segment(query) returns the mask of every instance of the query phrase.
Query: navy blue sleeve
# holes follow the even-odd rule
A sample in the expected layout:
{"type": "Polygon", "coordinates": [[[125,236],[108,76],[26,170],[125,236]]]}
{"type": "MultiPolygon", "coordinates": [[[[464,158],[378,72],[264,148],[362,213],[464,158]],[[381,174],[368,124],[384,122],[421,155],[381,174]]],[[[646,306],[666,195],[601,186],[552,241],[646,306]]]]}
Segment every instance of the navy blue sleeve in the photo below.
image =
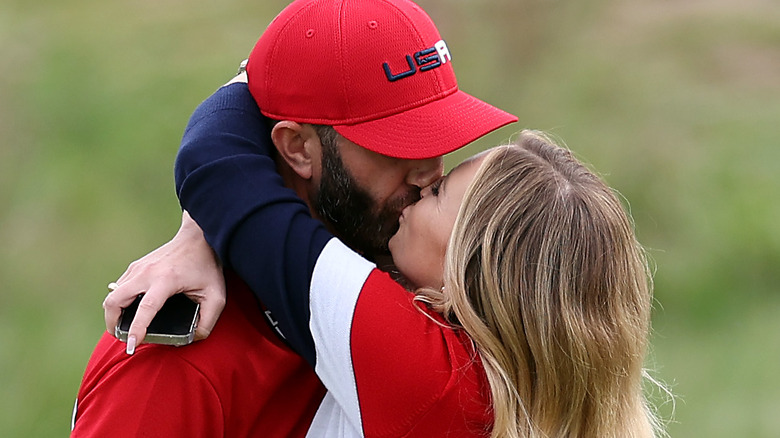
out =
{"type": "Polygon", "coordinates": [[[176,191],[182,206],[203,230],[206,239],[226,266],[236,271],[273,315],[286,339],[297,352],[314,365],[314,345],[309,328],[309,289],[314,266],[320,253],[332,236],[319,221],[312,219],[306,205],[292,190],[284,187],[281,176],[277,173],[273,156],[275,151],[270,139],[270,131],[245,83],[236,83],[221,88],[199,106],[193,114],[185,131],[175,167],[176,191]]]}

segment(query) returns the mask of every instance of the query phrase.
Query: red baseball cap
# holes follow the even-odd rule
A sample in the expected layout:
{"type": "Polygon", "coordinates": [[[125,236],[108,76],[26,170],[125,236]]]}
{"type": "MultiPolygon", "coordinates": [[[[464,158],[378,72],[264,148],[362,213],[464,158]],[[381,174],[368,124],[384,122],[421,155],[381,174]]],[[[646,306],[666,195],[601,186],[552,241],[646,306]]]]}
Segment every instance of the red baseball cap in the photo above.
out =
{"type": "Polygon", "coordinates": [[[297,0],[284,9],[269,25],[251,52],[247,66],[249,88],[263,114],[273,119],[334,126],[337,132],[349,140],[367,149],[388,156],[406,159],[424,159],[443,155],[464,146],[489,132],[516,121],[516,117],[459,90],[452,65],[452,56],[431,19],[419,6],[408,0],[297,0]]]}

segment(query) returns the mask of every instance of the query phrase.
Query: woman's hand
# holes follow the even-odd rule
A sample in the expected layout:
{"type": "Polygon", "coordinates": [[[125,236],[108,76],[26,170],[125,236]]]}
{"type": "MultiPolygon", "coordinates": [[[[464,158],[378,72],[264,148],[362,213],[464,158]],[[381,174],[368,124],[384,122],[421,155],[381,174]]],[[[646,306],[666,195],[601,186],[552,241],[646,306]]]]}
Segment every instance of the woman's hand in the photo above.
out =
{"type": "Polygon", "coordinates": [[[121,314],[122,309],[129,306],[139,294],[144,294],[128,333],[127,352],[132,355],[136,346],[143,341],[148,325],[167,299],[177,293],[184,293],[191,299],[200,304],[200,316],[195,335],[196,341],[208,337],[224,307],[226,294],[224,277],[221,268],[214,252],[205,240],[201,229],[188,214],[184,211],[181,227],[172,240],[140,259],[132,263],[116,282],[109,285],[109,289],[113,289],[107,296],[103,303],[106,328],[112,334],[121,314]]]}

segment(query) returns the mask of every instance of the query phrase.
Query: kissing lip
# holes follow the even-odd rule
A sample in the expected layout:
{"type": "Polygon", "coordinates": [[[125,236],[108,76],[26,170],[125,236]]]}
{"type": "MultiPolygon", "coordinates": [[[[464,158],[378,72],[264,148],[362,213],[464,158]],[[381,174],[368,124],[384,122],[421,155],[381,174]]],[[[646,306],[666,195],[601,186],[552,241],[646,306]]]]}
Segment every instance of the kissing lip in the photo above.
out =
{"type": "Polygon", "coordinates": [[[408,206],[401,210],[399,217],[399,224],[405,221],[405,213],[407,210],[408,206]]]}

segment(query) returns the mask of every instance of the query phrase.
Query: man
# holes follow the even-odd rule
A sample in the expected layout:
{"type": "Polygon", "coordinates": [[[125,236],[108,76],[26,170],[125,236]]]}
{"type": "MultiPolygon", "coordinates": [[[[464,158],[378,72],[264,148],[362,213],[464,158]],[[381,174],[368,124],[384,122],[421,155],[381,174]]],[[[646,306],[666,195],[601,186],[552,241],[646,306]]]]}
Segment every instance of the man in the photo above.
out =
{"type": "MultiPolygon", "coordinates": [[[[271,23],[252,52],[247,68],[249,87],[240,82],[225,86],[203,103],[190,120],[177,161],[177,189],[183,208],[190,212],[225,267],[236,271],[252,290],[266,285],[263,269],[244,256],[254,244],[252,230],[258,222],[252,211],[258,196],[253,179],[257,169],[275,166],[287,186],[305,202],[296,208],[308,209],[351,246],[370,256],[382,256],[402,208],[419,198],[419,190],[442,175],[441,156],[517,119],[457,90],[450,52],[428,16],[410,1],[300,0],[290,5],[271,23]],[[231,188],[231,199],[209,197],[215,184],[231,188]],[[271,140],[277,155],[274,162],[257,155],[257,148],[270,148],[271,140]],[[276,122],[269,132],[261,113],[276,122]]],[[[131,426],[128,435],[155,434],[164,426],[164,436],[219,436],[212,426],[217,420],[224,436],[303,436],[324,393],[306,362],[292,353],[273,333],[271,327],[287,339],[300,335],[281,318],[270,316],[269,325],[257,324],[257,315],[242,313],[253,299],[240,281],[228,277],[228,303],[219,324],[213,325],[221,304],[202,302],[201,337],[213,330],[208,340],[181,349],[143,344],[133,356],[124,355],[124,345],[105,335],[90,361],[76,406],[74,436],[100,436],[96,430],[122,436],[121,425],[131,426]],[[216,347],[227,339],[246,338],[242,345],[216,347]],[[149,372],[166,375],[150,383],[149,372]],[[198,399],[204,390],[211,400],[198,399]],[[233,375],[234,385],[222,376],[233,375]],[[151,403],[153,410],[137,408],[151,403]],[[223,360],[214,367],[216,354],[223,360]]],[[[148,274],[169,251],[187,251],[176,239],[133,266],[117,281],[118,287],[105,301],[108,330],[135,294],[146,291],[130,333],[127,349],[131,353],[142,339],[148,322],[167,296],[160,282],[148,283],[148,274]]],[[[198,241],[200,228],[185,215],[179,235],[186,241],[198,241]]],[[[188,292],[197,299],[198,290],[188,292]]]]}

